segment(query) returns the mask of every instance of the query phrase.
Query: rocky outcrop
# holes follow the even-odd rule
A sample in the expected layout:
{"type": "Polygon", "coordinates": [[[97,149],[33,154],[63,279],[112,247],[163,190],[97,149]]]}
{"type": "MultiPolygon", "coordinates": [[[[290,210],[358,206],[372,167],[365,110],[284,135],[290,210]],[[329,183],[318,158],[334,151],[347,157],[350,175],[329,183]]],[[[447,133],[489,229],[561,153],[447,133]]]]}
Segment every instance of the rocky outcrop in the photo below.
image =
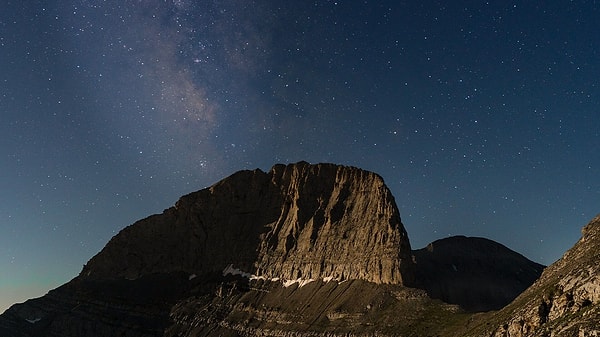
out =
{"type": "Polygon", "coordinates": [[[511,337],[567,337],[576,336],[580,337],[595,336],[600,336],[600,264],[600,214],[583,228],[581,239],[555,263],[548,267],[537,281],[508,306],[498,312],[483,318],[486,322],[474,330],[478,336],[511,337]]]}
{"type": "Polygon", "coordinates": [[[112,239],[101,252],[90,260],[81,273],[82,278],[120,278],[135,279],[147,274],[181,271],[191,274],[218,274],[230,267],[261,278],[283,280],[315,280],[320,279],[345,280],[358,279],[376,283],[395,284],[409,284],[414,279],[410,244],[393,197],[380,176],[357,168],[326,164],[311,165],[305,162],[290,165],[276,165],[267,173],[259,170],[238,172],[208,188],[182,197],[175,206],[166,210],[161,214],[144,219],[125,229],[112,239]]]}
{"type": "Polygon", "coordinates": [[[476,312],[500,309],[512,301],[538,278],[545,267],[532,261],[496,242],[483,238],[456,236],[435,241],[424,248],[414,251],[416,266],[416,284],[426,290],[431,297],[443,300],[448,303],[458,304],[466,310],[476,312]]]}

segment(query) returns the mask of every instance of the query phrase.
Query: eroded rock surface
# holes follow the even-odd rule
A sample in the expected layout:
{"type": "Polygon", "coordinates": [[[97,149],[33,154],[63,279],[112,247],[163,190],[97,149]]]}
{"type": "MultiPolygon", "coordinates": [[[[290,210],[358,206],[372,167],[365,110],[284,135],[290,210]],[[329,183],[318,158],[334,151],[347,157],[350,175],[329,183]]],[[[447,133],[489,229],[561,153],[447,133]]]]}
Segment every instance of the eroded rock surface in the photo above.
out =
{"type": "Polygon", "coordinates": [[[245,272],[270,279],[278,278],[284,280],[331,278],[337,280],[359,279],[376,283],[395,284],[409,283],[414,279],[410,244],[393,197],[380,176],[357,168],[326,164],[311,165],[301,162],[293,165],[276,165],[267,173],[259,170],[238,172],[208,188],[182,197],[175,206],[126,228],[111,240],[104,249],[85,266],[81,274],[83,278],[112,278],[119,277],[134,279],[149,273],[183,271],[193,274],[220,273],[230,265],[245,272]]]}

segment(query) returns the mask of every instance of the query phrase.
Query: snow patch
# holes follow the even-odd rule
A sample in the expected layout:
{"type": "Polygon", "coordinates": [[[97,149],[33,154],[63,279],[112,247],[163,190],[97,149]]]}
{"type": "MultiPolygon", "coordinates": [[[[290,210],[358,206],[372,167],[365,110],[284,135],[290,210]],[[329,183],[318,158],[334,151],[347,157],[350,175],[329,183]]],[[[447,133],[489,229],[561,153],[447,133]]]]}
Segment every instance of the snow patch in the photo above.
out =
{"type": "Polygon", "coordinates": [[[287,288],[288,287],[296,283],[298,283],[298,287],[302,287],[314,281],[314,279],[305,279],[299,278],[295,280],[287,280],[283,282],[283,286],[287,288]]]}
{"type": "Polygon", "coordinates": [[[250,273],[245,272],[233,267],[233,264],[229,264],[223,271],[223,276],[230,275],[238,275],[242,277],[247,278],[250,280],[263,280],[278,281],[279,279],[280,278],[275,278],[269,279],[264,276],[255,275],[250,273]]]}
{"type": "Polygon", "coordinates": [[[333,281],[338,282],[338,284],[344,282],[344,280],[342,280],[339,278],[331,276],[326,276],[328,277],[323,277],[323,282],[327,283],[333,281]]]}
{"type": "Polygon", "coordinates": [[[223,276],[230,275],[239,275],[243,277],[247,277],[249,278],[251,274],[243,272],[240,269],[236,268],[233,267],[233,264],[229,264],[223,271],[223,276]]]}
{"type": "MultiPolygon", "coordinates": [[[[247,278],[250,280],[266,280],[270,281],[275,282],[281,281],[282,285],[287,288],[292,285],[297,283],[300,288],[310,283],[315,281],[315,279],[304,279],[300,278],[292,280],[284,280],[279,277],[269,278],[264,276],[256,275],[246,272],[234,267],[233,264],[229,264],[222,272],[223,276],[232,275],[238,275],[242,277],[247,278]]],[[[332,276],[322,277],[323,282],[328,283],[326,282],[335,281],[341,283],[345,281],[332,276]]]]}
{"type": "Polygon", "coordinates": [[[314,279],[309,279],[307,280],[300,280],[299,285],[299,287],[303,287],[303,286],[308,284],[314,281],[314,279]]]}

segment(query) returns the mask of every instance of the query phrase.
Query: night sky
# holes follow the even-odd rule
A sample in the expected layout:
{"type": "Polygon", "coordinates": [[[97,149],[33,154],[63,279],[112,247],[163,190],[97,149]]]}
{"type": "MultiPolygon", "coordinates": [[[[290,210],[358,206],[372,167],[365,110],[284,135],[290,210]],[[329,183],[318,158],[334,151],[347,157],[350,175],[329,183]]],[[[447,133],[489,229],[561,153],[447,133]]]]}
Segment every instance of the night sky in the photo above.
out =
{"type": "Polygon", "coordinates": [[[0,11],[0,312],[13,303],[41,295],[76,276],[84,264],[123,227],[173,205],[181,195],[204,188],[241,169],[268,169],[274,164],[300,161],[337,163],[379,172],[394,194],[413,248],[419,248],[436,239],[459,234],[491,238],[545,265],[557,260],[580,236],[580,229],[600,211],[600,43],[599,6],[595,1],[281,1],[217,0],[7,1],[0,11]]]}

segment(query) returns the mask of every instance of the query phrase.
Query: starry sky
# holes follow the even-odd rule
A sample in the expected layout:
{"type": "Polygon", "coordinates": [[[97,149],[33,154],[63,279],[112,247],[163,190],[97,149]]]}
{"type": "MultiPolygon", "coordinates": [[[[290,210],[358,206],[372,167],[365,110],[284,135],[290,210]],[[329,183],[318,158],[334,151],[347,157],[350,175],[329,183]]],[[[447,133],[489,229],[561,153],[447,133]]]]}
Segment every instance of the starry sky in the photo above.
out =
{"type": "Polygon", "coordinates": [[[0,313],[11,304],[41,295],[76,276],[84,265],[118,231],[137,220],[172,206],[181,195],[206,187],[236,171],[304,160],[352,165],[379,173],[393,192],[414,249],[437,239],[458,234],[491,238],[542,264],[551,264],[578,240],[581,228],[600,211],[600,47],[599,4],[594,1],[461,1],[121,0],[7,1],[0,12],[0,313]]]}

